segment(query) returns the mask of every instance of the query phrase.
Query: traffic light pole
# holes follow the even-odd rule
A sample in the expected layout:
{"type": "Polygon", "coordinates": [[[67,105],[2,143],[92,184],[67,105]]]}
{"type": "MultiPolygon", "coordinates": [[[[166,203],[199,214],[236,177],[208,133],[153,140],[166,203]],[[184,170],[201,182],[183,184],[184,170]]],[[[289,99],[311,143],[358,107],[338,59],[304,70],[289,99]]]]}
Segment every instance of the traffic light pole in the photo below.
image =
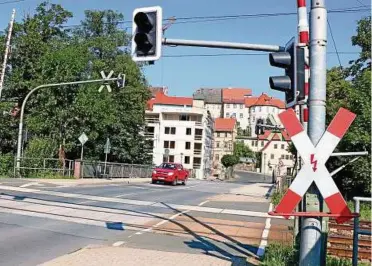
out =
{"type": "Polygon", "coordinates": [[[243,43],[228,42],[212,41],[191,40],[181,39],[172,39],[162,38],[162,45],[175,46],[191,46],[196,47],[219,48],[229,49],[244,50],[259,51],[270,52],[277,52],[284,51],[284,47],[276,45],[255,44],[243,43]]]}
{"type": "MultiPolygon", "coordinates": [[[[309,136],[314,145],[316,145],[324,132],[325,128],[326,104],[326,57],[327,35],[327,12],[325,6],[325,0],[311,0],[310,25],[310,69],[311,77],[309,99],[309,124],[308,126],[309,136]]],[[[321,219],[314,217],[304,217],[301,227],[300,266],[315,265],[321,265],[322,229],[321,219]]],[[[321,200],[318,191],[313,186],[306,195],[305,211],[320,211],[320,204],[321,200]]]]}

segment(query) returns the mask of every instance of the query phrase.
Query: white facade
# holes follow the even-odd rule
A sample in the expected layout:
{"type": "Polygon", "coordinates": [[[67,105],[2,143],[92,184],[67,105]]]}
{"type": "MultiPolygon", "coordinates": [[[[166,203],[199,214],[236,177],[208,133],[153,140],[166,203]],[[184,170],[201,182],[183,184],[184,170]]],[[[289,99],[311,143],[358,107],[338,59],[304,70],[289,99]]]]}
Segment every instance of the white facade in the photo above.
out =
{"type": "Polygon", "coordinates": [[[224,116],[222,117],[227,118],[234,118],[237,120],[238,126],[242,129],[246,129],[249,125],[249,109],[245,107],[245,103],[224,103],[223,106],[224,116]]]}
{"type": "Polygon", "coordinates": [[[152,111],[146,111],[146,119],[147,123],[146,130],[146,136],[153,139],[153,164],[158,165],[167,160],[173,162],[182,163],[186,169],[195,169],[195,178],[204,178],[210,175],[212,166],[213,121],[206,109],[198,107],[162,105],[155,104],[152,111]],[[170,151],[168,156],[165,154],[167,149],[170,151]]]}
{"type": "Polygon", "coordinates": [[[213,119],[222,117],[223,113],[222,114],[223,109],[222,104],[216,103],[206,103],[205,106],[206,109],[210,112],[211,116],[213,119]]]}

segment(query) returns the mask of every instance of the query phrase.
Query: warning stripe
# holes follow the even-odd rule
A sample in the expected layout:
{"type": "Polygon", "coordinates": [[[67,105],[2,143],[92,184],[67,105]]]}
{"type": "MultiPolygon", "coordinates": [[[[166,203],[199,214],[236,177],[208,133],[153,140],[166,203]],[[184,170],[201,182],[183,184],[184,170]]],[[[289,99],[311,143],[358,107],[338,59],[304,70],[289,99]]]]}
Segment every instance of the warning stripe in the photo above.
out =
{"type": "MultiPolygon", "coordinates": [[[[332,213],[337,213],[346,216],[350,216],[351,212],[346,203],[343,197],[340,192],[338,192],[334,194],[326,198],[325,197],[325,201],[332,213]]],[[[336,222],[340,224],[349,220],[353,218],[351,217],[336,217],[336,222]]]]}
{"type": "Polygon", "coordinates": [[[295,112],[291,109],[289,109],[279,114],[279,118],[286,129],[287,132],[291,138],[304,130],[301,124],[297,118],[295,112]]]}
{"type": "Polygon", "coordinates": [[[336,136],[340,138],[342,138],[348,129],[355,118],[356,116],[355,114],[343,108],[339,108],[341,109],[339,110],[327,129],[327,131],[336,136]]]}

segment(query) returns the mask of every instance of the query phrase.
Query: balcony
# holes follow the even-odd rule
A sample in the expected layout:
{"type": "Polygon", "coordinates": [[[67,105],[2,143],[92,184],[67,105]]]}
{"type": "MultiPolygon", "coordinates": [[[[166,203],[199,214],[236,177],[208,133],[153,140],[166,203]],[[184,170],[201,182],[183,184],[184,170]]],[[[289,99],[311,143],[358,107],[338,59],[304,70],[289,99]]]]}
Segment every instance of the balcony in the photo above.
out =
{"type": "Polygon", "coordinates": [[[195,122],[195,126],[203,126],[202,122],[196,121],[195,122]]]}
{"type": "Polygon", "coordinates": [[[195,140],[201,141],[202,139],[202,135],[195,135],[194,137],[194,141],[195,140]]]}
{"type": "Polygon", "coordinates": [[[193,165],[193,169],[200,169],[201,168],[201,164],[195,163],[193,165]]]}
{"type": "Polygon", "coordinates": [[[158,117],[145,117],[145,122],[148,123],[159,123],[160,122],[158,117]]]}
{"type": "Polygon", "coordinates": [[[145,132],[144,136],[148,138],[154,138],[154,134],[155,136],[154,132],[145,132]]]}
{"type": "Polygon", "coordinates": [[[200,155],[202,151],[201,149],[194,149],[194,154],[196,155],[200,155]]]}

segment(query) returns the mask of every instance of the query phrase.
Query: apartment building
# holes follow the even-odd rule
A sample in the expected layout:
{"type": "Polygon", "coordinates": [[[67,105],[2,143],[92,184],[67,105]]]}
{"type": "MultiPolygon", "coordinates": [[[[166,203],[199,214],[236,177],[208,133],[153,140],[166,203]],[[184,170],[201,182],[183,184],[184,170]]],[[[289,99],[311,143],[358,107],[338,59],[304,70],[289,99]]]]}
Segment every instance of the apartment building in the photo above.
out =
{"type": "Polygon", "coordinates": [[[148,101],[146,115],[146,121],[147,123],[145,133],[147,137],[153,140],[153,163],[158,165],[165,161],[181,163],[188,169],[194,169],[195,177],[201,179],[211,175],[212,165],[213,120],[209,111],[205,109],[203,101],[198,101],[188,97],[176,97],[168,96],[159,91],[152,99],[148,101]]]}
{"type": "Polygon", "coordinates": [[[201,88],[197,90],[196,90],[194,94],[193,95],[193,99],[196,100],[202,101],[204,102],[204,106],[210,113],[213,119],[218,118],[223,116],[222,94],[222,89],[220,88],[201,88]]]}
{"type": "Polygon", "coordinates": [[[266,130],[263,135],[261,135],[255,138],[254,137],[246,138],[238,138],[244,142],[253,151],[261,154],[261,164],[260,168],[262,173],[268,174],[272,174],[273,169],[277,175],[284,175],[291,172],[293,170],[295,158],[293,156],[288,150],[288,147],[291,142],[290,138],[286,131],[282,130],[280,132],[276,132],[268,130],[266,130]]]}
{"type": "Polygon", "coordinates": [[[235,118],[237,121],[237,126],[244,129],[248,126],[248,121],[249,117],[248,116],[249,112],[245,107],[245,99],[252,96],[252,90],[243,88],[226,88],[222,90],[223,112],[225,118],[235,118]]]}
{"type": "Polygon", "coordinates": [[[216,118],[214,121],[214,134],[213,157],[213,166],[216,170],[216,168],[220,167],[221,158],[227,154],[233,154],[234,143],[237,133],[237,124],[236,119],[230,118],[216,118]]]}
{"type": "Polygon", "coordinates": [[[268,95],[264,93],[257,97],[250,97],[245,99],[245,107],[247,108],[248,116],[247,114],[248,120],[248,126],[249,136],[256,137],[255,130],[255,126],[257,122],[257,119],[264,119],[265,123],[268,118],[271,114],[279,126],[281,126],[280,120],[278,116],[281,112],[285,111],[285,104],[282,100],[268,96],[268,95]]]}

